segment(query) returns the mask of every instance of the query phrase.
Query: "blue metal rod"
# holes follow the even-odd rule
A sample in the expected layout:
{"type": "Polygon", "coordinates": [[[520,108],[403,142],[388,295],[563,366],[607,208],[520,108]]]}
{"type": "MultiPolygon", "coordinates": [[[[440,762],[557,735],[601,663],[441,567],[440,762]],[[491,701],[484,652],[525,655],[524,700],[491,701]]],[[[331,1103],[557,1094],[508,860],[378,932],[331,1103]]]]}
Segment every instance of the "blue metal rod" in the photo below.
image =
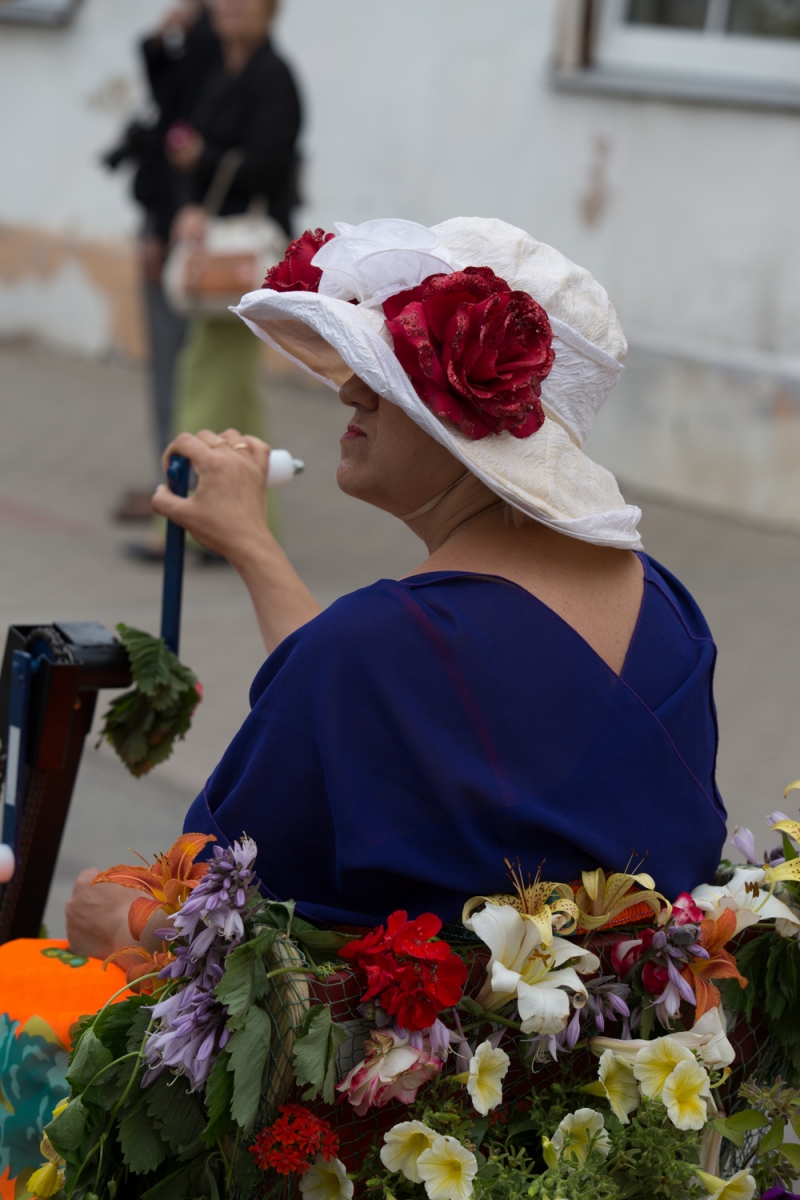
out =
{"type": "MultiPolygon", "coordinates": [[[[179,650],[185,539],[184,529],[168,520],[165,550],[162,607],[161,636],[170,650],[178,656],[179,650]]],[[[172,492],[181,497],[187,496],[190,464],[186,457],[175,454],[170,457],[167,473],[167,482],[172,492]]]]}
{"type": "Polygon", "coordinates": [[[19,809],[24,796],[27,731],[27,720],[30,692],[32,655],[24,651],[14,650],[12,658],[11,682],[9,700],[9,724],[7,732],[6,747],[7,756],[2,826],[2,842],[15,850],[19,809]]]}

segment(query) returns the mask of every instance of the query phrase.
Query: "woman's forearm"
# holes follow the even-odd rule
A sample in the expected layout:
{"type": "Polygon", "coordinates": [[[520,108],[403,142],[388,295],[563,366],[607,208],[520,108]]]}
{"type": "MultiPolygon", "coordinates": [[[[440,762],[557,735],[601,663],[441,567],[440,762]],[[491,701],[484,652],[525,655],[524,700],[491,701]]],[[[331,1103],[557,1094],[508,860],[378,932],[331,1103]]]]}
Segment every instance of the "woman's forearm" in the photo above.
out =
{"type": "Polygon", "coordinates": [[[247,587],[253,603],[260,631],[268,653],[290,634],[320,613],[322,609],[294,569],[285,553],[272,536],[266,530],[264,536],[252,542],[247,549],[231,560],[247,587]]]}

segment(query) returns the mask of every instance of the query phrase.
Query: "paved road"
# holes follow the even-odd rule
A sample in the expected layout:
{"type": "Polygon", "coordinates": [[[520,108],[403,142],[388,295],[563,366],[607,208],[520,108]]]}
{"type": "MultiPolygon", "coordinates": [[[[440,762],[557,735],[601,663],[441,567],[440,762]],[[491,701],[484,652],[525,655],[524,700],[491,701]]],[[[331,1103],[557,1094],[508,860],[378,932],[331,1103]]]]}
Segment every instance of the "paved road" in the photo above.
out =
{"type": "MultiPolygon", "coordinates": [[[[133,368],[82,361],[23,346],[1,346],[0,365],[0,630],[9,623],[93,618],[111,627],[120,621],[156,631],[159,617],[160,572],[125,560],[120,549],[132,534],[109,523],[108,513],[122,487],[141,484],[152,473],[142,375],[133,368]]],[[[685,582],[704,608],[719,646],[717,693],[721,732],[719,778],[733,822],[750,823],[764,839],[763,813],[780,806],[783,785],[800,775],[800,642],[796,617],[800,585],[800,537],[756,529],[628,496],[645,508],[643,527],[646,548],[685,582]]],[[[180,829],[184,812],[245,715],[249,684],[263,656],[245,590],[232,570],[190,563],[187,571],[182,655],[204,682],[205,696],[191,733],[169,761],[140,782],[129,777],[106,745],[97,751],[87,745],[45,920],[54,936],[63,930],[62,905],[75,875],[82,867],[125,861],[128,846],[147,853],[167,847],[180,829]]],[[[333,482],[343,415],[332,393],[288,379],[267,384],[274,441],[307,460],[307,472],[282,495],[284,542],[293,561],[322,603],[379,577],[401,575],[420,560],[419,543],[398,521],[340,495],[333,482]]]]}

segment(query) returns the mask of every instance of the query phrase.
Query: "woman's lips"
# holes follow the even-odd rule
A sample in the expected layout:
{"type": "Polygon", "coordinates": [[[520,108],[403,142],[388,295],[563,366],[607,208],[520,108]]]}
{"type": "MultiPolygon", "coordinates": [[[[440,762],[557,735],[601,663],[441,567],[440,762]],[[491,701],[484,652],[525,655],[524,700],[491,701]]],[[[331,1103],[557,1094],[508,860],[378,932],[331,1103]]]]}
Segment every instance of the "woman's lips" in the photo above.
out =
{"type": "Polygon", "coordinates": [[[340,441],[350,440],[358,438],[363,438],[367,436],[365,432],[357,426],[353,424],[349,424],[340,441]]]}

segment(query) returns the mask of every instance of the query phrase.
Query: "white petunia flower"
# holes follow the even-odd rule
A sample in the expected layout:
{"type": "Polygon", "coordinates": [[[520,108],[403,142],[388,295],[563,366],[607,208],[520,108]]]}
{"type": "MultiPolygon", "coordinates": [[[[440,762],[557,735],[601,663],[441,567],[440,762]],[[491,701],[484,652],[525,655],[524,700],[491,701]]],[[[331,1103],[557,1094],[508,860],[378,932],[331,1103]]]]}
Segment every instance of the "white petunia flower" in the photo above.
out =
{"type": "Polygon", "coordinates": [[[480,1044],[469,1065],[469,1078],[467,1082],[467,1088],[477,1112],[484,1116],[502,1102],[502,1082],[510,1066],[509,1056],[501,1049],[493,1047],[488,1040],[480,1044]]]}
{"type": "Polygon", "coordinates": [[[688,1062],[696,1065],[696,1059],[689,1049],[683,1046],[673,1036],[665,1036],[646,1043],[636,1054],[633,1065],[633,1072],[640,1084],[643,1094],[650,1098],[661,1099],[663,1089],[670,1075],[681,1062],[688,1062]]]}
{"type": "Polygon", "coordinates": [[[454,1137],[445,1135],[437,1137],[430,1147],[422,1153],[417,1161],[417,1170],[430,1200],[468,1200],[473,1191],[473,1180],[479,1168],[474,1154],[468,1150],[454,1137]]]}
{"type": "Polygon", "coordinates": [[[601,1055],[598,1076],[613,1112],[623,1124],[629,1124],[629,1114],[638,1107],[640,1099],[640,1090],[630,1062],[608,1050],[601,1055]]]}
{"type": "Polygon", "coordinates": [[[304,1200],[352,1200],[354,1189],[353,1182],[348,1178],[345,1166],[338,1158],[326,1161],[320,1157],[300,1179],[299,1187],[304,1200]]]}
{"type": "Polygon", "coordinates": [[[604,1119],[601,1113],[589,1108],[582,1108],[564,1117],[557,1127],[552,1139],[552,1145],[559,1158],[574,1159],[578,1165],[583,1165],[587,1159],[590,1145],[605,1158],[610,1150],[610,1139],[604,1127],[604,1119]]]}
{"type": "Polygon", "coordinates": [[[756,1189],[756,1183],[754,1178],[747,1169],[740,1170],[730,1180],[725,1180],[696,1168],[696,1173],[703,1185],[707,1190],[707,1194],[704,1200],[750,1200],[756,1189]]]}
{"type": "Polygon", "coordinates": [[[661,1094],[661,1099],[666,1108],[670,1120],[675,1127],[681,1130],[701,1130],[704,1126],[708,1116],[705,1096],[710,1096],[708,1075],[702,1065],[694,1060],[679,1062],[665,1082],[661,1094]]]}
{"type": "Polygon", "coordinates": [[[439,1135],[419,1120],[397,1124],[384,1135],[384,1144],[380,1152],[380,1160],[388,1170],[402,1173],[411,1183],[423,1182],[418,1172],[418,1161],[421,1154],[430,1147],[439,1135]]]}

